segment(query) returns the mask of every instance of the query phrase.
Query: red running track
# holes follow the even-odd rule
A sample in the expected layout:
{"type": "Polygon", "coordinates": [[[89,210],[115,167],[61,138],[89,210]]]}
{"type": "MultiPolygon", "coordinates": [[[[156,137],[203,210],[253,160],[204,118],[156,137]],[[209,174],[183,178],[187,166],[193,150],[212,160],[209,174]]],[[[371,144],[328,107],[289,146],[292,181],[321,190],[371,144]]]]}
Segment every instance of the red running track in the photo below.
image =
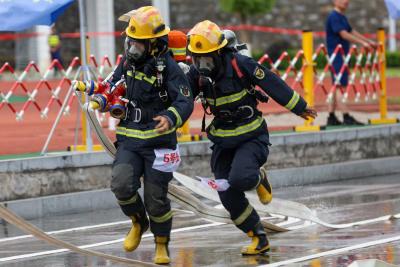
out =
{"type": "MultiPolygon", "coordinates": [[[[6,105],[0,110],[1,119],[0,128],[0,155],[16,154],[40,152],[46,140],[59,109],[58,104],[53,103],[47,119],[41,119],[40,114],[32,104],[28,108],[24,116],[23,121],[19,122],[15,121],[15,115],[6,105]]],[[[75,100],[71,109],[71,113],[67,116],[63,116],[50,143],[49,151],[62,150],[66,150],[68,146],[75,144],[75,136],[78,136],[78,144],[82,144],[80,131],[75,135],[78,115],[78,108],[75,100]]],[[[388,78],[388,97],[400,97],[400,78],[388,78]]],[[[264,114],[276,114],[288,111],[271,100],[270,103],[259,105],[264,114]]],[[[359,104],[350,106],[351,110],[370,112],[377,112],[379,108],[377,104],[359,104]]],[[[317,111],[325,111],[327,108],[325,102],[325,96],[321,89],[315,93],[317,111]]],[[[50,93],[45,87],[41,88],[37,97],[37,101],[41,107],[44,107],[50,98],[50,93]]],[[[195,120],[201,120],[203,113],[201,105],[197,104],[191,118],[195,120]]],[[[9,90],[11,82],[0,82],[0,91],[4,94],[9,90]]],[[[388,110],[400,110],[400,104],[390,105],[388,110]]],[[[29,91],[32,91],[36,83],[32,82],[27,85],[29,91]]],[[[114,138],[114,134],[105,127],[105,132],[112,138],[114,138]]],[[[19,88],[14,95],[27,95],[19,88]]],[[[14,103],[17,110],[21,109],[23,103],[14,103]]],[[[67,88],[63,88],[61,96],[63,100],[67,88]]],[[[269,125],[271,130],[277,129],[273,125],[269,125]]],[[[194,133],[199,133],[199,129],[192,129],[194,133]]],[[[50,83],[56,85],[56,80],[50,83]]],[[[289,121],[287,126],[292,126],[289,121]]],[[[98,142],[94,137],[95,143],[98,142]]],[[[80,121],[77,125],[80,126],[80,121]]]]}

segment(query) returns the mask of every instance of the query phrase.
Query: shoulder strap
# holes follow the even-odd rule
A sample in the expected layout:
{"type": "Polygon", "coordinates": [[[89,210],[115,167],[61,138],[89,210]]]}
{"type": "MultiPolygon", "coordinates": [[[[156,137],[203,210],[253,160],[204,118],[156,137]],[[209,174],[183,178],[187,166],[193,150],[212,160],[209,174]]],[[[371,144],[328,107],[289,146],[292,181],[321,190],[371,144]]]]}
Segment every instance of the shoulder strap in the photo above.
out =
{"type": "Polygon", "coordinates": [[[240,80],[242,87],[246,88],[250,95],[254,95],[255,98],[259,101],[264,103],[268,102],[268,96],[263,92],[259,90],[256,90],[252,83],[248,80],[240,69],[236,58],[234,54],[233,57],[231,61],[232,66],[235,71],[235,72],[240,80]]]}
{"type": "Polygon", "coordinates": [[[198,81],[198,87],[200,91],[198,95],[198,96],[200,99],[203,110],[204,111],[202,121],[201,132],[205,132],[206,131],[205,122],[206,115],[210,115],[212,114],[211,109],[209,112],[208,110],[210,107],[205,98],[204,94],[204,90],[205,82],[207,81],[201,80],[205,78],[203,78],[199,76],[198,81]]]}
{"type": "Polygon", "coordinates": [[[168,107],[170,101],[167,89],[165,85],[165,82],[167,78],[167,64],[168,60],[163,56],[161,56],[156,58],[155,66],[156,70],[156,88],[157,88],[159,92],[159,96],[162,102],[166,104],[168,107]]]}
{"type": "Polygon", "coordinates": [[[240,69],[238,65],[237,59],[236,58],[234,54],[231,61],[231,64],[236,74],[240,80],[241,83],[244,87],[249,89],[249,90],[251,89],[247,87],[252,87],[252,85],[248,80],[240,69]]]}
{"type": "Polygon", "coordinates": [[[126,77],[128,69],[128,63],[126,59],[127,58],[123,59],[122,66],[122,72],[125,76],[126,77]]]}

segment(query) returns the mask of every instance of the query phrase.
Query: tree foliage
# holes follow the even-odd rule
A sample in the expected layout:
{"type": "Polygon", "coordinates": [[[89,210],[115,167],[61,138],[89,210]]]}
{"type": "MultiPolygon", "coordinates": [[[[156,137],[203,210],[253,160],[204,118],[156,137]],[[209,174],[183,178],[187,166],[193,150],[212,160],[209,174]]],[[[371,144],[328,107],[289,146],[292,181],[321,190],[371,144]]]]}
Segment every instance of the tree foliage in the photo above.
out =
{"type": "Polygon", "coordinates": [[[220,5],[223,11],[225,12],[239,14],[242,21],[242,23],[246,23],[249,16],[260,14],[267,13],[271,11],[275,4],[276,0],[220,0],[220,5]]]}

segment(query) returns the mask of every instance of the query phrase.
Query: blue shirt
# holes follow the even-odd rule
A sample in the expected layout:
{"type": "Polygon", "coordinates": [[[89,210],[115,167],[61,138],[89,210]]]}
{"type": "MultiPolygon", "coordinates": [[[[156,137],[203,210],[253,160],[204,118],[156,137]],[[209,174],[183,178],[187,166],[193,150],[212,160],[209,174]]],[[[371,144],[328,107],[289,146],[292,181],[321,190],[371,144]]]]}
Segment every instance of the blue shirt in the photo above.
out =
{"type": "Polygon", "coordinates": [[[332,54],[337,45],[341,44],[346,54],[348,53],[350,46],[350,42],[342,38],[339,33],[343,30],[350,32],[353,30],[349,23],[346,17],[342,14],[335,10],[333,10],[329,15],[327,19],[325,28],[327,41],[327,47],[329,55],[332,54]]]}

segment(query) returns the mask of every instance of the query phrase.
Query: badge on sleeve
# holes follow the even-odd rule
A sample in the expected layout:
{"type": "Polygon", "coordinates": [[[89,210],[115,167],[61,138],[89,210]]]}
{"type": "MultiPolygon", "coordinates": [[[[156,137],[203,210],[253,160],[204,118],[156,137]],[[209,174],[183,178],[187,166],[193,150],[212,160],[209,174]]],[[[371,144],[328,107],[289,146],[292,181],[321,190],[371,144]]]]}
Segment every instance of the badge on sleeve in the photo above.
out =
{"type": "Polygon", "coordinates": [[[262,80],[265,76],[265,74],[263,70],[259,67],[256,67],[255,71],[254,72],[254,76],[258,79],[262,80]]]}
{"type": "Polygon", "coordinates": [[[182,84],[180,85],[179,86],[179,87],[181,94],[185,96],[185,97],[189,97],[190,95],[190,90],[188,86],[182,84]]]}

